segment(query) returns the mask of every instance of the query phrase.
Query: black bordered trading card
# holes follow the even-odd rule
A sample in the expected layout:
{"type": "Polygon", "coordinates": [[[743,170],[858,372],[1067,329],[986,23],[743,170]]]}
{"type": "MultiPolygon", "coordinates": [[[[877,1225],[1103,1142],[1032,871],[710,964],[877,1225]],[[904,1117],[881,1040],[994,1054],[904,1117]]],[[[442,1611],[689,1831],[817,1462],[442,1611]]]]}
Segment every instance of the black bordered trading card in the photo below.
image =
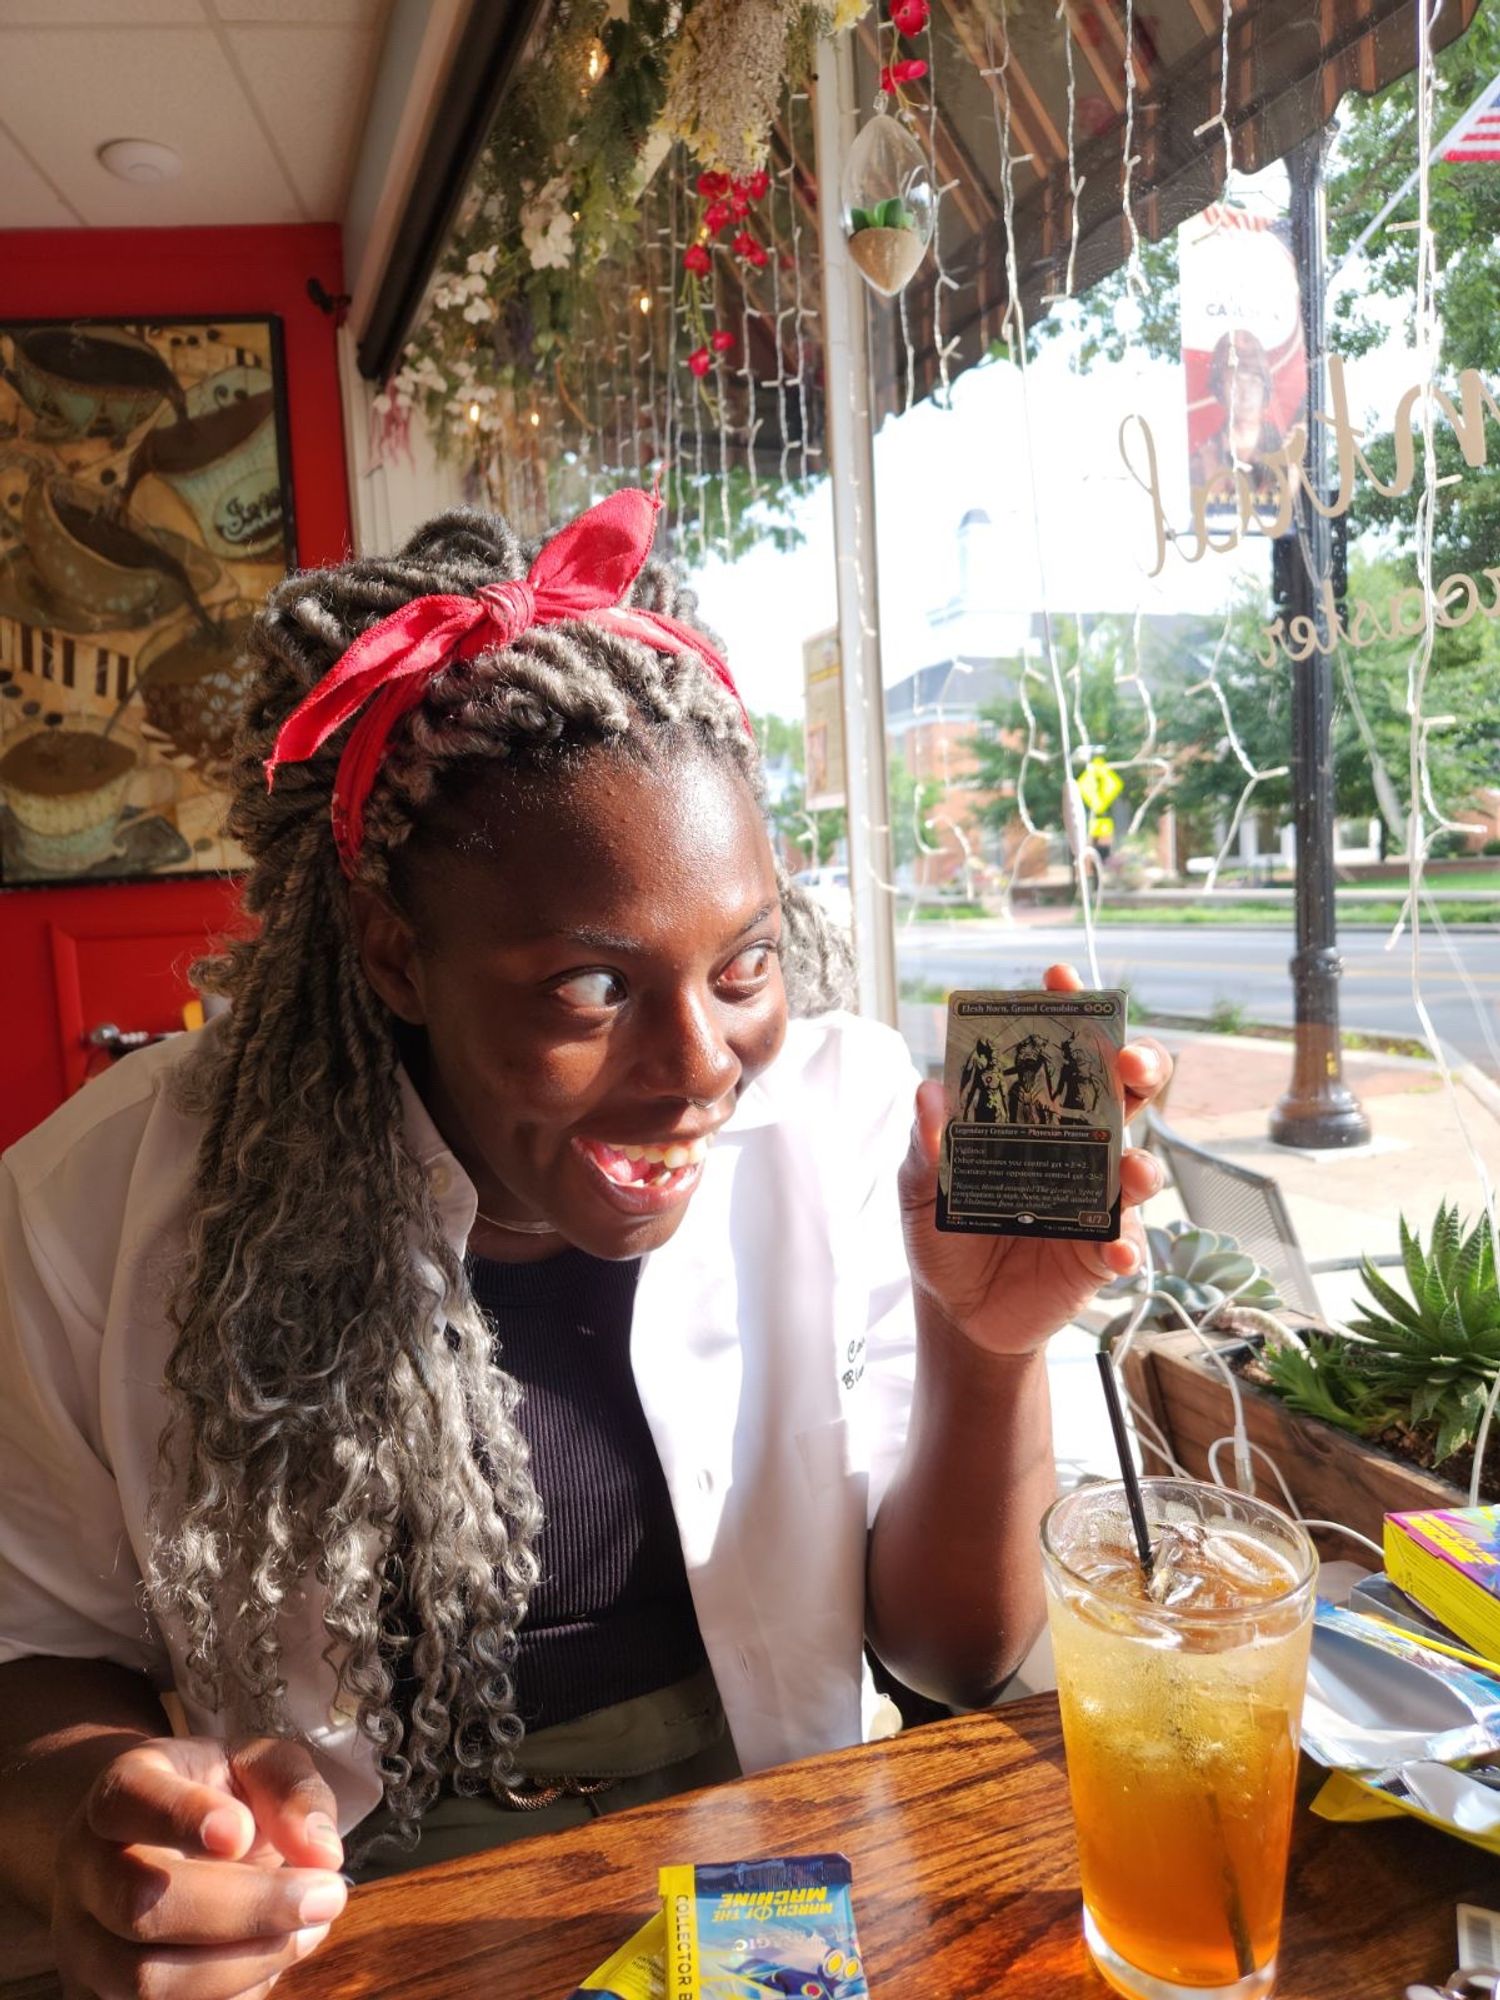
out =
{"type": "Polygon", "coordinates": [[[1120,1232],[1120,1168],[1124,1122],[1114,1060],[1124,1043],[1125,997],[1119,990],[1067,994],[1041,991],[963,991],[949,998],[945,1075],[948,1115],[939,1167],[936,1224],[942,1231],[1113,1241],[1120,1232]]]}

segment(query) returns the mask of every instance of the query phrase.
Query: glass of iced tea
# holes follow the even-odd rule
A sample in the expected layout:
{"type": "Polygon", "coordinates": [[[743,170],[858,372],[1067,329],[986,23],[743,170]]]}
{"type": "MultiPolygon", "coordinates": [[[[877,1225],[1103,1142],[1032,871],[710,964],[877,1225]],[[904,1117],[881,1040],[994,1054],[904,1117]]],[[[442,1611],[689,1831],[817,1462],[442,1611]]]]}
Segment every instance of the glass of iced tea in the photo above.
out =
{"type": "Polygon", "coordinates": [[[1297,1767],[1299,1726],[1310,1643],[1316,1554],[1304,1530],[1278,1510],[1237,1493],[1177,1480],[1141,1482],[1156,1563],[1148,1585],[1136,1552],[1122,1484],[1085,1484],[1051,1506],[1041,1530],[1049,1615],[1080,1860],[1086,1938],[1095,1963],[1112,1986],[1138,2000],[1258,2000],[1274,1988],[1297,1767]]]}

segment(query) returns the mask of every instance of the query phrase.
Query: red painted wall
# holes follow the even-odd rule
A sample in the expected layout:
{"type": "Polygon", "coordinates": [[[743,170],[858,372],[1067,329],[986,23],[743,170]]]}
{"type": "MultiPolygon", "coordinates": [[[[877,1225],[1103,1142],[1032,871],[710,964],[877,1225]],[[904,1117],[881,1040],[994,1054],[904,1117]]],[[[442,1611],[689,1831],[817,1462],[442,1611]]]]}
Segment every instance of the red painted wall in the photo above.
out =
{"type": "MultiPolygon", "coordinates": [[[[342,291],[340,232],[336,225],[142,231],[0,231],[0,317],[279,314],[283,323],[297,557],[303,567],[336,561],[351,545],[334,326],[306,295],[307,280],[316,276],[332,295],[342,291]]],[[[186,964],[233,909],[233,886],[220,880],[172,878],[150,883],[7,890],[0,897],[0,1146],[7,1145],[53,1109],[86,1073],[79,1035],[103,1019],[130,1030],[180,1027],[186,964]]]]}

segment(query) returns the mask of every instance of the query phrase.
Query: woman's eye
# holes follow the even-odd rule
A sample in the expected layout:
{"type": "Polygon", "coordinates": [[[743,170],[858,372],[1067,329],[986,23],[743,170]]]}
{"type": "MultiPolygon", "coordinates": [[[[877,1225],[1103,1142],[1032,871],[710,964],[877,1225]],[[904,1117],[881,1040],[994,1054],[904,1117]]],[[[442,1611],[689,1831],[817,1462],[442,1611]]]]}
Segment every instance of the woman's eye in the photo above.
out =
{"type": "Polygon", "coordinates": [[[751,987],[763,982],[776,955],[776,946],[769,942],[760,942],[744,950],[721,973],[721,983],[731,986],[751,987]]]}
{"type": "Polygon", "coordinates": [[[618,975],[607,971],[590,971],[576,974],[554,988],[555,992],[569,1004],[582,1009],[601,1009],[616,1005],[624,998],[624,985],[618,975]]]}

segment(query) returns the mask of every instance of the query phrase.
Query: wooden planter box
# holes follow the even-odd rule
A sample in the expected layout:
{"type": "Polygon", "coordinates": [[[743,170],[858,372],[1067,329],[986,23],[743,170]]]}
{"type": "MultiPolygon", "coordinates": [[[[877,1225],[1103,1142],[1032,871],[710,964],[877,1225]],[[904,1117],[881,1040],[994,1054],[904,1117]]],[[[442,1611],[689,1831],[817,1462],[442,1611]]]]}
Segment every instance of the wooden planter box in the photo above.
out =
{"type": "MultiPolygon", "coordinates": [[[[1451,1483],[1318,1419],[1297,1414],[1279,1399],[1239,1378],[1248,1437],[1273,1457],[1303,1516],[1339,1522],[1380,1543],[1384,1513],[1467,1505],[1467,1495],[1451,1483]]],[[[1195,1477],[1213,1480],[1207,1454],[1216,1439],[1233,1435],[1233,1414],[1228,1387],[1196,1336],[1183,1331],[1139,1334],[1125,1358],[1123,1373],[1131,1397],[1158,1425],[1177,1461],[1195,1477]]],[[[1257,1490],[1275,1503],[1282,1498],[1266,1465],[1256,1458],[1257,1490]]],[[[1170,1470],[1142,1437],[1142,1464],[1149,1475],[1170,1470]]],[[[1228,1447],[1217,1454],[1221,1475],[1232,1476],[1228,1447]]],[[[1226,1362],[1243,1344],[1226,1341],[1222,1347],[1226,1362]]]]}

